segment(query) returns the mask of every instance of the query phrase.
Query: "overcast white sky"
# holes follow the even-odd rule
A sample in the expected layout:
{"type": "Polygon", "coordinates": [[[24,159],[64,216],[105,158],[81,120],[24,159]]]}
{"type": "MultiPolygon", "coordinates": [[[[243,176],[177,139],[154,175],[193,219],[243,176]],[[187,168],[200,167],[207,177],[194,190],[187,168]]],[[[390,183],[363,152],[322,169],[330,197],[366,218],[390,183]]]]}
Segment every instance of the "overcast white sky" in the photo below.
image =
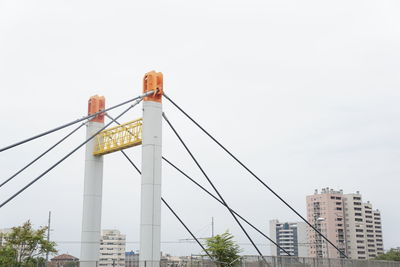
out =
{"type": "MultiPolygon", "coordinates": [[[[0,0],[0,86],[1,94],[0,119],[1,123],[0,142],[1,147],[86,115],[88,97],[97,94],[105,95],[108,107],[141,94],[141,81],[145,72],[155,69],[164,73],[165,91],[229,148],[269,185],[305,216],[305,196],[323,187],[343,189],[345,193],[361,191],[364,201],[370,200],[382,213],[385,249],[400,246],[399,224],[400,126],[400,1],[388,1],[252,1],[30,1],[0,0]]],[[[0,210],[0,229],[19,225],[29,219],[37,226],[46,224],[48,211],[53,212],[52,239],[58,241],[60,253],[70,253],[79,257],[82,204],[84,150],[82,149],[22,194],[0,210]]],[[[164,109],[232,207],[267,233],[269,219],[300,220],[198,131],[168,103],[164,102],[164,109]]],[[[137,250],[139,237],[140,177],[119,153],[106,155],[105,166],[102,228],[118,228],[127,235],[127,250],[137,250]]],[[[225,210],[169,167],[163,166],[163,196],[196,234],[201,237],[211,235],[211,216],[215,218],[216,234],[229,229],[243,245],[245,254],[257,254],[225,210]]],[[[4,180],[67,133],[68,129],[0,154],[0,181],[4,180]]],[[[81,130],[47,157],[0,190],[0,202],[4,200],[85,139],[85,131],[81,130]]],[[[178,243],[189,236],[175,218],[164,208],[162,218],[162,251],[176,255],[195,254],[201,251],[196,244],[178,243]]],[[[163,153],[205,186],[206,182],[165,124],[163,153]]],[[[249,230],[263,253],[270,254],[270,246],[264,238],[249,230]]],[[[140,147],[127,150],[136,163],[140,164],[140,147]]],[[[140,117],[140,107],[119,120],[126,121],[140,117]]],[[[112,111],[115,117],[120,111],[112,111]]]]}

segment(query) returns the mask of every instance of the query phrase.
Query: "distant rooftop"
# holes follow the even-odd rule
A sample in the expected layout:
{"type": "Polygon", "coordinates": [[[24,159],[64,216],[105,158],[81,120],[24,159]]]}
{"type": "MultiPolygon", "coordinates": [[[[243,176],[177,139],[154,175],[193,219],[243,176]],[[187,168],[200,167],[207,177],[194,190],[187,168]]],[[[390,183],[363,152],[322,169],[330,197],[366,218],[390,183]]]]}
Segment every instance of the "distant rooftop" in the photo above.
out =
{"type": "Polygon", "coordinates": [[[78,261],[79,259],[71,255],[67,254],[63,254],[59,255],[51,259],[51,261],[78,261]]]}
{"type": "Polygon", "coordinates": [[[130,252],[125,252],[126,257],[127,256],[133,255],[137,254],[133,251],[128,251],[130,252]]]}
{"type": "MultiPolygon", "coordinates": [[[[343,194],[343,190],[341,189],[337,191],[337,190],[332,189],[328,187],[324,188],[321,189],[321,194],[343,194]]],[[[318,194],[318,189],[315,189],[314,194],[318,194]]]]}

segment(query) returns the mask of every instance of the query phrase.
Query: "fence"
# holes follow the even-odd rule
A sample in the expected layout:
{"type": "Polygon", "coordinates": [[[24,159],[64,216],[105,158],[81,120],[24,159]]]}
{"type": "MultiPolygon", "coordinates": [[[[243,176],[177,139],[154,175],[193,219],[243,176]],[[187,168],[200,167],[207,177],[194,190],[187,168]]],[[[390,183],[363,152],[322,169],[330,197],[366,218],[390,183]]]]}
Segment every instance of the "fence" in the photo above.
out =
{"type": "MultiPolygon", "coordinates": [[[[261,257],[253,256],[244,256],[232,265],[227,264],[224,266],[229,267],[400,267],[400,262],[388,261],[366,260],[337,259],[315,258],[289,257],[264,256],[264,262],[261,257]]],[[[31,266],[34,267],[123,267],[139,267],[139,261],[126,261],[123,266],[111,261],[105,262],[101,261],[99,262],[54,262],[44,265],[31,266]]],[[[218,265],[208,259],[194,258],[186,258],[178,261],[161,260],[159,267],[217,267],[218,265]]],[[[149,262],[143,265],[148,267],[155,266],[149,262]]]]}
{"type": "Polygon", "coordinates": [[[243,256],[239,266],[242,267],[400,267],[400,262],[385,261],[367,260],[336,259],[320,258],[293,257],[282,257],[268,256],[264,257],[266,264],[260,257],[254,256],[243,256]]]}

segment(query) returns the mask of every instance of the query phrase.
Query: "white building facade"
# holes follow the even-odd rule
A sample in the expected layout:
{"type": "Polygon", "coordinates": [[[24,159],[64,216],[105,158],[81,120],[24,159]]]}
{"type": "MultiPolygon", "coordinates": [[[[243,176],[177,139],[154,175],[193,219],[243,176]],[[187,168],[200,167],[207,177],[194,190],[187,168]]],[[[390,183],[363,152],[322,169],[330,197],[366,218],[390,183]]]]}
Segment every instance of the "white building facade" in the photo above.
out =
{"type": "MultiPolygon", "coordinates": [[[[288,252],[293,256],[304,257],[308,257],[307,234],[307,225],[303,222],[280,222],[277,220],[270,220],[270,238],[276,242],[280,246],[288,252]]],[[[276,246],[271,243],[271,256],[287,256],[287,254],[276,246]]]]}
{"type": "Polygon", "coordinates": [[[349,257],[355,259],[369,259],[374,258],[384,253],[383,248],[382,228],[380,212],[379,210],[374,210],[370,202],[363,203],[361,193],[357,192],[353,194],[346,194],[344,199],[346,232],[346,251],[349,257]]]}
{"type": "Polygon", "coordinates": [[[1,246],[5,245],[6,239],[5,240],[5,235],[9,234],[12,230],[11,228],[6,228],[4,229],[0,229],[0,246],[1,246]]]}
{"type": "Polygon", "coordinates": [[[125,255],[126,239],[125,235],[120,233],[120,231],[113,229],[115,230],[102,230],[101,238],[100,243],[100,253],[99,262],[98,266],[107,267],[125,267],[125,255]]]}

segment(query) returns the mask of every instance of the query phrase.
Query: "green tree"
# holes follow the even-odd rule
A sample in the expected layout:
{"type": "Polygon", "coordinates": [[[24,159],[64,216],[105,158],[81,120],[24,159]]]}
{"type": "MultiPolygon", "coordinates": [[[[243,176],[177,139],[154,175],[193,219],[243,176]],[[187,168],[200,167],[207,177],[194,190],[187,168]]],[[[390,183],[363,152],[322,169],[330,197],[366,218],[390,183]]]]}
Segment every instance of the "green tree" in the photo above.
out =
{"type": "Polygon", "coordinates": [[[25,267],[36,266],[36,263],[44,262],[43,256],[48,252],[52,254],[58,252],[55,248],[56,244],[53,242],[46,241],[46,235],[47,227],[41,227],[37,230],[33,229],[30,221],[26,221],[22,226],[17,227],[13,227],[10,233],[5,235],[4,238],[6,242],[4,246],[0,248],[0,259],[4,254],[4,265],[0,263],[0,266],[12,266],[25,267]]]}
{"type": "Polygon", "coordinates": [[[2,247],[0,245],[0,266],[14,266],[15,264],[16,255],[16,251],[11,247],[7,245],[6,245],[2,247]]]}
{"type": "Polygon", "coordinates": [[[206,250],[216,262],[218,266],[234,266],[239,264],[239,260],[240,258],[239,254],[241,251],[240,247],[236,244],[234,240],[234,236],[227,231],[225,233],[206,239],[206,250]]]}
{"type": "Polygon", "coordinates": [[[400,249],[394,249],[392,248],[387,252],[375,258],[377,260],[397,261],[400,261],[400,249]]]}

